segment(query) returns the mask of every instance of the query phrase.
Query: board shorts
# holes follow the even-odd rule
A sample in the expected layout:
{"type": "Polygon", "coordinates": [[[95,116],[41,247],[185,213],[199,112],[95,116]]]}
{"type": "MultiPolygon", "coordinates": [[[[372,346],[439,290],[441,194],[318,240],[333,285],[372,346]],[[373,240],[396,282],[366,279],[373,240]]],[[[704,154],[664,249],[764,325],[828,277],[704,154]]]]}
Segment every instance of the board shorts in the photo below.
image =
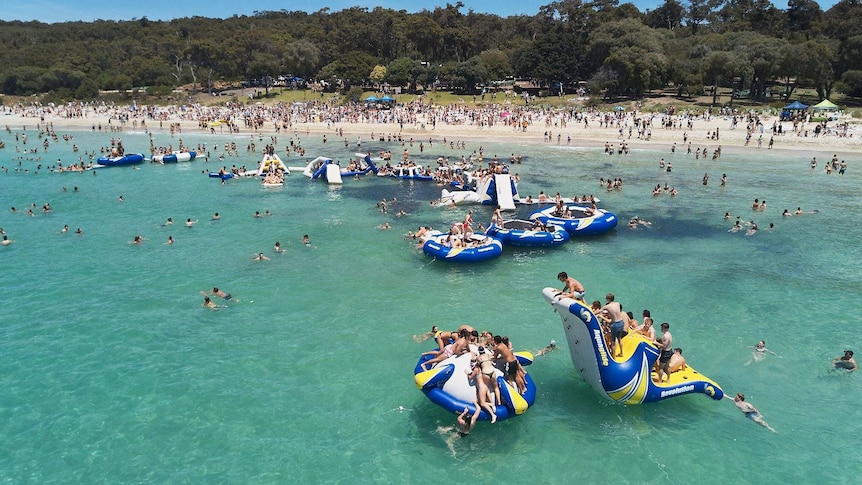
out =
{"type": "Polygon", "coordinates": [[[616,339],[622,337],[624,333],[624,323],[621,319],[621,321],[612,322],[610,326],[611,334],[612,338],[616,339]]]}
{"type": "Polygon", "coordinates": [[[670,360],[673,354],[673,351],[663,350],[662,349],[660,356],[660,363],[664,364],[669,363],[670,360]]]}

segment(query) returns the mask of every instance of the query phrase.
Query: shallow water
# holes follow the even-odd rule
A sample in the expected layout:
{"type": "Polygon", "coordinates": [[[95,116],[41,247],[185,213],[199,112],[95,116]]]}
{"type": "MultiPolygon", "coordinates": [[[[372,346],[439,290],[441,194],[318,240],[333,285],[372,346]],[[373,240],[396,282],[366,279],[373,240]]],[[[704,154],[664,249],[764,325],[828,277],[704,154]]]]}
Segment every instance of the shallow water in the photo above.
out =
{"type": "MultiPolygon", "coordinates": [[[[806,153],[757,151],[724,155],[717,161],[696,160],[679,152],[636,150],[626,157],[602,155],[601,149],[483,143],[486,156],[523,153],[521,195],[594,193],[624,221],[636,215],[653,223],[634,231],[623,225],[610,235],[573,241],[556,250],[505,250],[500,260],[477,266],[451,266],[425,257],[401,236],[420,225],[440,227],[462,218],[469,207],[438,209],[427,204],[440,193],[432,184],[367,178],[332,188],[293,173],[281,189],[264,189],[254,180],[233,180],[224,185],[201,174],[224,163],[256,165],[259,154],[186,164],[112,168],[81,174],[37,172],[35,160],[21,162],[28,174],[18,172],[11,135],[3,134],[0,186],[4,204],[0,224],[15,243],[0,249],[0,289],[7,302],[0,309],[0,478],[9,483],[90,481],[381,482],[528,480],[542,482],[690,483],[720,479],[734,483],[837,482],[862,471],[857,455],[835,453],[823,442],[845,440],[862,432],[855,410],[862,397],[857,375],[830,371],[829,360],[846,348],[862,349],[853,322],[862,294],[862,271],[858,159],[843,177],[810,170],[806,153]],[[590,301],[610,291],[635,315],[648,307],[658,323],[666,320],[690,364],[732,393],[743,392],[779,433],[773,434],[746,419],[730,404],[692,395],[629,408],[602,400],[576,373],[565,348],[538,359],[529,370],[539,389],[536,405],[521,417],[478,429],[449,449],[436,428],[454,423],[454,417],[427,401],[413,383],[411,371],[419,354],[431,346],[411,339],[436,324],[444,328],[466,323],[510,336],[518,349],[537,350],[553,339],[564,342],[561,323],[539,294],[563,270],[583,281],[590,301]],[[214,285],[233,293],[235,301],[219,311],[202,310],[200,292],[214,285]],[[724,212],[755,220],[762,229],[750,237],[729,231],[724,212]],[[752,345],[761,338],[780,356],[747,366],[752,345]],[[623,177],[625,189],[610,194],[598,186],[599,177],[623,177]],[[676,185],[680,195],[651,197],[653,185],[676,185]],[[820,213],[782,219],[781,211],[799,206],[820,213]],[[374,206],[382,197],[399,199],[384,216],[374,206]],[[748,209],[754,198],[767,199],[769,209],[762,213],[748,209]],[[34,218],[7,210],[36,203],[34,218]],[[58,233],[64,224],[85,230],[83,235],[58,233]],[[673,161],[673,173],[659,170],[659,158],[673,161]],[[138,233],[147,239],[141,246],[127,244],[138,233]],[[280,241],[286,254],[272,254],[273,242],[280,241]],[[301,235],[309,233],[314,248],[302,246],[301,235]],[[37,208],[47,201],[55,210],[45,215],[37,208]],[[273,216],[257,219],[251,215],[267,208],[273,216]],[[256,252],[264,252],[271,261],[251,261],[256,252]],[[193,228],[182,227],[187,217],[199,221],[193,228]],[[728,175],[728,187],[719,187],[721,172],[728,175]]],[[[112,134],[80,131],[71,142],[53,143],[42,159],[73,162],[72,142],[87,150],[107,145],[112,134]]],[[[309,155],[348,159],[356,148],[302,136],[309,155]]],[[[185,133],[185,144],[247,143],[249,137],[185,133]]],[[[145,151],[148,141],[143,133],[123,133],[127,152],[145,151]]],[[[462,152],[436,146],[422,153],[423,163],[462,152]]],[[[474,220],[487,222],[492,209],[476,205],[474,220]]],[[[397,145],[377,142],[362,148],[401,150],[397,145]]],[[[156,145],[172,143],[168,133],[155,133],[156,145]]]]}

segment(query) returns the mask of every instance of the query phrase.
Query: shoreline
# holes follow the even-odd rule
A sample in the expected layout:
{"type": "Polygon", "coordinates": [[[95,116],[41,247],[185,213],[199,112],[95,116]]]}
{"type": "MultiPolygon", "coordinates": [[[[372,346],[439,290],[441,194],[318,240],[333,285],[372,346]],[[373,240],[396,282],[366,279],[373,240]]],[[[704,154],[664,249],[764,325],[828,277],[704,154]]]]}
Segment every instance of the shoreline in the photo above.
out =
{"type": "MultiPolygon", "coordinates": [[[[608,113],[594,113],[588,119],[590,126],[585,128],[583,122],[551,123],[549,115],[545,121],[537,119],[525,129],[505,125],[498,121],[491,125],[437,123],[431,129],[428,122],[417,116],[409,123],[380,123],[363,120],[341,121],[288,121],[288,128],[277,129],[273,119],[266,119],[258,130],[240,125],[237,136],[288,136],[293,134],[322,136],[342,132],[343,137],[353,141],[360,137],[365,140],[382,135],[401,135],[404,140],[412,139],[417,143],[431,139],[436,143],[460,141],[470,143],[468,150],[478,150],[477,142],[519,144],[531,146],[550,145],[595,148],[602,148],[609,144],[616,151],[624,141],[630,150],[646,149],[670,151],[675,144],[677,151],[686,152],[689,144],[683,142],[685,135],[693,150],[700,148],[712,152],[720,145],[723,153],[755,153],[759,151],[804,153],[828,159],[834,155],[852,159],[862,147],[862,137],[852,133],[859,125],[851,124],[851,134],[848,138],[835,135],[811,136],[815,123],[802,123],[800,133],[807,128],[809,136],[796,135],[790,122],[782,122],[784,134],[774,136],[775,142],[771,149],[767,146],[773,130],[765,128],[752,134],[749,146],[745,146],[746,128],[730,129],[730,117],[713,116],[708,119],[693,119],[692,129],[674,128],[651,128],[650,140],[638,139],[635,131],[630,135],[623,124],[624,138],[620,138],[620,129],[614,126],[599,127],[599,117],[608,113]],[[717,129],[720,133],[720,139],[710,139],[708,134],[717,129]],[[762,136],[762,147],[757,147],[757,138],[762,136]]],[[[4,109],[0,115],[0,124],[4,125],[6,135],[0,134],[0,139],[10,148],[10,137],[20,129],[36,129],[38,124],[51,124],[55,132],[70,131],[93,131],[94,125],[110,136],[125,133],[171,134],[171,126],[178,126],[177,135],[209,136],[209,128],[201,128],[199,119],[191,119],[177,107],[169,107],[170,115],[160,120],[136,116],[121,124],[118,114],[130,112],[129,106],[101,112],[89,110],[79,117],[60,116],[52,110],[32,108],[4,109]],[[140,121],[146,121],[147,127],[143,128],[140,121]],[[119,124],[122,130],[111,129],[119,124]],[[156,122],[162,126],[152,128],[156,122]]],[[[762,119],[762,126],[772,126],[774,119],[766,117],[762,119]]],[[[635,116],[630,113],[623,119],[630,124],[635,116]]],[[[231,135],[222,128],[214,134],[231,135]]]]}

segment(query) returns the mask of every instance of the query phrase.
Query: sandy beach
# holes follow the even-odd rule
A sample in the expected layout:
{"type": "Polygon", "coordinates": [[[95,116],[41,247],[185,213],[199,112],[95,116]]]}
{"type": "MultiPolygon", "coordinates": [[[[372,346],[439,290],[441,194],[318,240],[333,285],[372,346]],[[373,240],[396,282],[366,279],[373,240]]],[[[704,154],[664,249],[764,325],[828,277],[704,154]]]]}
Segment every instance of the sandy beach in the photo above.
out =
{"type": "MultiPolygon", "coordinates": [[[[252,128],[236,121],[237,134],[269,136],[291,134],[310,136],[340,134],[354,145],[357,140],[399,134],[406,140],[437,143],[467,141],[469,150],[477,150],[483,141],[535,145],[539,144],[590,147],[610,146],[615,152],[623,142],[630,149],[674,149],[680,151],[700,149],[711,155],[719,145],[723,153],[748,153],[763,150],[806,152],[815,157],[853,157],[862,146],[858,123],[850,121],[845,136],[830,134],[814,136],[815,122],[801,122],[794,133],[791,121],[779,122],[775,116],[760,116],[760,125],[753,126],[749,142],[746,147],[747,130],[743,119],[732,129],[732,116],[678,115],[672,116],[650,113],[627,113],[589,112],[580,121],[567,117],[567,113],[557,110],[526,110],[520,115],[531,120],[524,129],[520,123],[505,124],[504,111],[484,108],[459,108],[459,122],[440,121],[440,109],[432,115],[439,120],[434,124],[431,113],[387,113],[388,122],[378,122],[366,112],[354,111],[345,116],[343,109],[311,107],[306,111],[295,106],[287,111],[264,105],[235,107],[231,110],[221,107],[151,107],[159,118],[146,114],[144,107],[133,110],[130,106],[78,108],[72,117],[64,107],[6,107],[0,115],[0,121],[7,131],[0,138],[11,149],[15,144],[10,138],[15,132],[39,123],[50,123],[56,133],[68,130],[98,130],[109,132],[138,132],[148,130],[154,133],[167,133],[174,127],[178,133],[206,135],[230,133],[224,124],[216,123],[218,128],[202,124],[226,118],[239,120],[250,115],[261,121],[259,127],[252,128]],[[638,138],[636,120],[649,119],[642,138],[638,138]],[[483,112],[482,122],[475,122],[462,114],[472,112],[483,112]],[[660,128],[663,120],[677,120],[673,128],[660,128]],[[410,123],[398,123],[390,120],[401,117],[410,119],[410,123]],[[773,134],[773,126],[782,126],[781,134],[773,134]],[[329,121],[337,110],[340,120],[329,121]],[[769,149],[769,139],[774,138],[774,145],[769,149]],[[718,139],[712,136],[716,129],[719,133],[718,139]]],[[[835,129],[837,122],[830,122],[828,126],[835,129]]],[[[840,119],[841,124],[850,118],[845,116],[840,119]]]]}

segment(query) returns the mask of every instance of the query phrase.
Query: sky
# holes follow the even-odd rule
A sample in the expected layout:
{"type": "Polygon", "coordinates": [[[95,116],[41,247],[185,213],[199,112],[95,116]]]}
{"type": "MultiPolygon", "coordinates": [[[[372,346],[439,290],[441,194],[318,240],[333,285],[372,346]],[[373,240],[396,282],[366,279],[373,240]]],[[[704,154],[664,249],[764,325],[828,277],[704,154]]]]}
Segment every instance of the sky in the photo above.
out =
{"type": "MultiPolygon", "coordinates": [[[[48,23],[72,21],[117,20],[130,20],[146,17],[151,20],[170,20],[175,18],[192,17],[226,18],[234,16],[251,16],[256,11],[278,11],[282,10],[315,12],[326,6],[332,11],[338,11],[355,6],[366,7],[372,11],[376,6],[396,10],[405,10],[411,13],[425,9],[432,10],[437,6],[445,7],[447,0],[422,1],[414,0],[331,0],[327,3],[316,0],[254,0],[246,2],[233,0],[112,0],[6,0],[0,12],[0,20],[38,21],[48,23]]],[[[491,13],[504,17],[519,15],[535,16],[541,6],[550,4],[553,0],[461,0],[466,6],[460,10],[466,14],[470,8],[476,12],[491,13]]],[[[663,0],[620,0],[620,4],[631,1],[642,11],[653,9],[662,4],[663,0]]],[[[827,10],[838,0],[817,0],[823,10],[827,10]]],[[[771,0],[777,8],[786,8],[786,0],[771,0]]],[[[453,6],[458,0],[448,0],[453,6]]]]}

